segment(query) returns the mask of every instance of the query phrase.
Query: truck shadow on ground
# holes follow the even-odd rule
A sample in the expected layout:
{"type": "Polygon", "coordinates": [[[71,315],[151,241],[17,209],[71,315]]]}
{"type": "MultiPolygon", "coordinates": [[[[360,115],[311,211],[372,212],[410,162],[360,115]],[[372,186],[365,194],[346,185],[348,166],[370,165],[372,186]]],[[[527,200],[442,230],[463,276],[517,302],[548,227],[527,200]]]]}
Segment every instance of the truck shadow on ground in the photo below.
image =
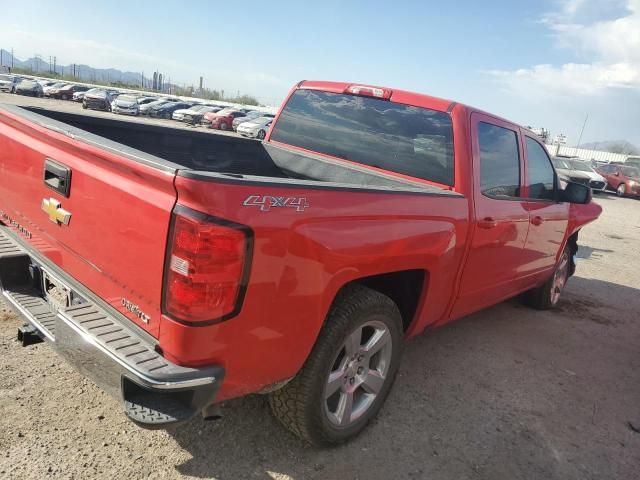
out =
{"type": "Polygon", "coordinates": [[[253,396],[226,403],[222,420],[209,424],[197,419],[170,433],[182,448],[189,452],[193,458],[175,467],[179,473],[200,478],[236,479],[245,478],[340,478],[345,479],[438,478],[535,478],[558,479],[611,477],[634,478],[640,459],[640,435],[629,431],[626,422],[640,415],[634,400],[640,397],[639,364],[637,349],[640,327],[636,320],[640,305],[640,290],[603,281],[573,277],[557,310],[545,312],[527,309],[514,299],[419,337],[407,344],[399,377],[381,414],[359,438],[344,446],[324,450],[306,446],[284,430],[270,414],[265,396],[253,396]]]}

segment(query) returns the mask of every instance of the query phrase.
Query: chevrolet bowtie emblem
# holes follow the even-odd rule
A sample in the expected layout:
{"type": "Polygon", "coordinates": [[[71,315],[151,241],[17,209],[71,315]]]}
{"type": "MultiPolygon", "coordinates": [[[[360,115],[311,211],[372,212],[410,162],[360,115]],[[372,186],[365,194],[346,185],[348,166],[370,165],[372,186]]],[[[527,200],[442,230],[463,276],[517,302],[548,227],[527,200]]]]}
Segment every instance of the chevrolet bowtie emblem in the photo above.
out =
{"type": "Polygon", "coordinates": [[[41,206],[42,210],[47,214],[49,218],[53,223],[60,224],[68,225],[71,217],[71,213],[61,208],[61,203],[52,198],[48,199],[43,199],[41,206]]]}

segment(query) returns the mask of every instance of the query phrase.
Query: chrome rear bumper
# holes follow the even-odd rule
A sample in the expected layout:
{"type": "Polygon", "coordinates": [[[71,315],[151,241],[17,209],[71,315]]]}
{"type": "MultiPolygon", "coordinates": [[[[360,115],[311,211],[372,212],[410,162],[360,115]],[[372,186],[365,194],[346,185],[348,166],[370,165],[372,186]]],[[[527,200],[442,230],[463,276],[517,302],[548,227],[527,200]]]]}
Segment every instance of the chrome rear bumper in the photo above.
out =
{"type": "Polygon", "coordinates": [[[224,375],[223,367],[191,368],[178,366],[163,357],[152,337],[141,331],[128,320],[50,262],[19,240],[8,227],[0,224],[0,291],[3,299],[47,340],[55,350],[73,366],[112,396],[123,403],[125,414],[133,421],[146,428],[160,428],[183,421],[200,412],[206,412],[213,405],[216,393],[224,375]],[[45,298],[42,286],[43,274],[54,279],[72,292],[74,304],[56,311],[45,298]]]}

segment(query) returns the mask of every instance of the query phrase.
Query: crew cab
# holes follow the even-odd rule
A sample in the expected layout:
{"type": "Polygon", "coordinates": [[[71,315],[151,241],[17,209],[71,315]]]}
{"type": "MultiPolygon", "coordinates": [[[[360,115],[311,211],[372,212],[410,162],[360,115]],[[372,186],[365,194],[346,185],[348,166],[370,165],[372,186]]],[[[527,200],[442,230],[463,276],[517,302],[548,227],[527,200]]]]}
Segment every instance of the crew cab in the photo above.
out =
{"type": "Polygon", "coordinates": [[[266,393],[275,416],[303,440],[322,445],[344,442],[361,431],[381,408],[398,370],[404,340],[519,294],[533,307],[543,309],[556,306],[566,282],[574,272],[578,231],[601,214],[588,186],[567,182],[563,190],[544,146],[534,133],[506,120],[459,103],[400,90],[334,82],[304,81],[293,87],[263,141],[39,108],[0,106],[0,278],[3,297],[27,322],[18,335],[24,345],[45,338],[66,360],[122,402],[123,411],[132,421],[146,428],[163,428],[199,414],[214,419],[222,401],[257,392],[266,393]]]}

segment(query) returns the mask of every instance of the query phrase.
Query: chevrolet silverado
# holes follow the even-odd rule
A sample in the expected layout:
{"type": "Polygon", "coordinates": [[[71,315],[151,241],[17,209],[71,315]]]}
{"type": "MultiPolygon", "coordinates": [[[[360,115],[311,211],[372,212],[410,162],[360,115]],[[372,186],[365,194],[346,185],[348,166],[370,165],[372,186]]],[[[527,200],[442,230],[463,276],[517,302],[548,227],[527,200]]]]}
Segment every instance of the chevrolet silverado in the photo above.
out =
{"type": "Polygon", "coordinates": [[[562,189],[547,151],[535,134],[506,120],[459,103],[399,90],[334,82],[303,81],[293,87],[263,142],[235,137],[31,107],[0,105],[0,277],[2,296],[27,322],[17,333],[24,345],[45,339],[66,360],[121,402],[124,413],[139,426],[162,429],[200,414],[206,419],[217,418],[221,401],[253,393],[268,393],[274,416],[302,439],[320,445],[340,443],[359,433],[382,406],[398,371],[404,340],[517,295],[539,310],[556,306],[566,281],[574,273],[578,231],[601,214],[588,187],[570,182],[562,189]]]}

